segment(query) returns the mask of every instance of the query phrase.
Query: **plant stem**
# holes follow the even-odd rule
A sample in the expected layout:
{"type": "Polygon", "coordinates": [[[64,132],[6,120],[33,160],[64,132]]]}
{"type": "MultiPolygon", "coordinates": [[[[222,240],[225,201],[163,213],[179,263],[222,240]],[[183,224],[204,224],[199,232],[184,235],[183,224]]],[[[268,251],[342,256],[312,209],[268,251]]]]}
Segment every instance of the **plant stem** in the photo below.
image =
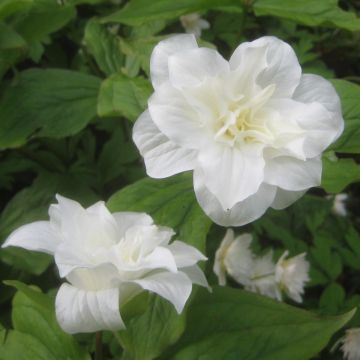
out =
{"type": "Polygon", "coordinates": [[[101,331],[97,331],[95,335],[95,360],[103,360],[102,347],[102,333],[101,331]]]}

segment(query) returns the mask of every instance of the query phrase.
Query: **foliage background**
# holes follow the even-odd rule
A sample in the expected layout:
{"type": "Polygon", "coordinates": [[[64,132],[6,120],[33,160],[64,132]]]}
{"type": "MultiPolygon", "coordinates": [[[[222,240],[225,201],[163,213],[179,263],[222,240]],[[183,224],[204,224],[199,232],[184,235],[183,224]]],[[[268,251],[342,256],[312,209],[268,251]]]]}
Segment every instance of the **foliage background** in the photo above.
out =
{"type": "MultiPolygon", "coordinates": [[[[224,229],[211,224],[197,205],[193,194],[190,173],[161,181],[147,179],[142,161],[131,139],[132,124],[143,110],[152,91],[149,79],[149,57],[154,46],[168,34],[184,32],[178,16],[198,11],[211,23],[210,29],[203,32],[200,42],[203,46],[215,46],[226,59],[238,44],[267,34],[277,36],[294,46],[304,71],[330,78],[341,97],[346,125],[344,134],[325,154],[322,188],[314,189],[285,211],[269,211],[259,220],[236,231],[251,232],[255,237],[254,249],[259,254],[273,248],[277,257],[287,248],[294,255],[306,250],[311,266],[311,279],[302,307],[315,315],[239,290],[234,282],[231,289],[214,288],[213,296],[200,291],[195,294],[186,314],[178,317],[169,304],[155,297],[142,295],[123,311],[129,330],[116,334],[104,333],[104,358],[141,359],[168,358],[185,359],[239,359],[341,359],[338,350],[330,354],[329,350],[343,331],[330,338],[352,316],[334,317],[360,305],[359,273],[360,269],[359,167],[360,139],[360,61],[360,4],[355,0],[305,0],[301,1],[283,0],[129,0],[0,0],[0,242],[4,241],[11,231],[24,223],[47,218],[47,209],[57,193],[76,199],[86,206],[100,199],[107,200],[111,211],[132,210],[148,211],[159,223],[176,227],[180,238],[205,251],[209,257],[206,270],[210,284],[217,284],[212,269],[214,253],[224,234],[224,229]],[[332,199],[326,195],[345,191],[349,195],[346,218],[332,213],[332,199]]],[[[57,326],[53,309],[53,298],[60,281],[50,257],[16,248],[0,249],[0,280],[17,279],[0,285],[0,359],[87,359],[94,350],[94,335],[68,336],[57,326]],[[27,286],[22,283],[37,285],[45,294],[27,286]]],[[[360,313],[356,313],[346,327],[360,326],[360,313]]]]}

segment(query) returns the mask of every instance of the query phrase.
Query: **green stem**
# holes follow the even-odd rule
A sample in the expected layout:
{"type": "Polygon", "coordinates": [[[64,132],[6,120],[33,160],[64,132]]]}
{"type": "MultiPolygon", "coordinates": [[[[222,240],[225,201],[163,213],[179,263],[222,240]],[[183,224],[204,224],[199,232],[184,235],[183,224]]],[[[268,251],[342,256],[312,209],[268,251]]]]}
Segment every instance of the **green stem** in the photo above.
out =
{"type": "Polygon", "coordinates": [[[93,360],[103,360],[102,347],[102,333],[101,331],[97,331],[95,335],[95,359],[93,360]]]}

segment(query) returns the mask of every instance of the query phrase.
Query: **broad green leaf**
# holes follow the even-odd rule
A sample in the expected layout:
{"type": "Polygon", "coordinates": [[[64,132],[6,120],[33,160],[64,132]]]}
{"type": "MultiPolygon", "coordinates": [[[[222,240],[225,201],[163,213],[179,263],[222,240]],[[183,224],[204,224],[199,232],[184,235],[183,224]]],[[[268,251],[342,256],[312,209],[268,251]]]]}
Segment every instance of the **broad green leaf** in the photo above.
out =
{"type": "Polygon", "coordinates": [[[135,78],[128,78],[120,74],[116,74],[104,80],[100,88],[98,103],[98,108],[97,108],[99,116],[106,117],[123,116],[131,120],[135,120],[145,109],[147,105],[147,100],[152,91],[149,81],[141,77],[135,78]]]}
{"type": "MultiPolygon", "coordinates": [[[[41,348],[41,354],[47,352],[51,355],[49,359],[58,359],[89,360],[90,356],[78,345],[72,336],[62,331],[58,324],[55,316],[54,299],[40,292],[17,281],[10,281],[6,283],[19,289],[13,300],[12,320],[13,326],[16,331],[30,336],[33,338],[29,343],[37,343],[38,340],[43,346],[41,348]]],[[[32,352],[37,350],[32,346],[28,349],[24,348],[23,351],[28,356],[23,358],[31,359],[32,352]]],[[[38,359],[36,356],[34,359],[38,359]]]]}
{"type": "Polygon", "coordinates": [[[360,104],[359,100],[360,96],[360,86],[345,80],[332,80],[332,83],[335,87],[340,97],[341,101],[343,114],[345,122],[345,128],[343,133],[337,141],[331,148],[332,149],[338,152],[347,153],[360,153],[360,104]]]}
{"type": "Polygon", "coordinates": [[[319,302],[319,306],[322,312],[328,314],[332,314],[330,315],[336,314],[340,311],[343,305],[345,298],[345,292],[342,286],[337,283],[330,283],[324,290],[321,295],[319,302]]]}
{"type": "Polygon", "coordinates": [[[29,9],[32,5],[34,0],[1,0],[0,5],[0,20],[1,20],[6,17],[20,11],[25,11],[29,9]]]}
{"type": "Polygon", "coordinates": [[[236,289],[221,287],[215,287],[210,295],[206,290],[199,291],[187,314],[187,326],[182,337],[164,359],[189,360],[197,359],[256,360],[301,360],[310,359],[326,346],[331,336],[351,319],[355,311],[337,317],[322,317],[255,294],[236,289]]]}
{"type": "Polygon", "coordinates": [[[108,207],[112,212],[117,211],[134,211],[145,212],[151,215],[154,219],[156,224],[167,226],[174,228],[177,232],[176,238],[195,246],[203,252],[205,248],[205,239],[211,223],[199,206],[195,198],[191,176],[188,172],[163,180],[158,180],[146,178],[126,187],[113,195],[107,202],[108,207]]]}
{"type": "Polygon", "coordinates": [[[325,26],[336,27],[352,31],[356,31],[360,30],[360,19],[358,19],[355,13],[349,11],[345,11],[340,8],[337,0],[304,0],[300,1],[286,0],[256,0],[254,3],[254,8],[256,16],[273,16],[296,21],[298,23],[310,26],[325,26]]]}
{"type": "Polygon", "coordinates": [[[178,315],[175,310],[172,304],[158,296],[151,296],[151,298],[146,311],[141,315],[132,319],[127,325],[127,329],[119,334],[128,357],[135,360],[151,360],[156,358],[168,347],[176,342],[184,330],[185,326],[185,314],[178,315]]]}
{"type": "Polygon", "coordinates": [[[130,25],[137,25],[154,20],[168,19],[177,18],[183,14],[212,9],[219,9],[234,12],[242,12],[242,6],[240,2],[236,0],[179,0],[175,1],[171,0],[152,0],[150,7],[148,0],[131,0],[123,9],[108,16],[103,19],[104,22],[118,22],[130,25]]]}
{"type": "Polygon", "coordinates": [[[327,192],[334,193],[339,193],[348,185],[355,182],[360,181],[360,166],[352,159],[338,159],[334,161],[324,157],[323,160],[323,165],[322,186],[327,192]]]}
{"type": "Polygon", "coordinates": [[[74,134],[84,128],[88,122],[96,116],[96,104],[100,80],[93,76],[73,71],[52,69],[48,70],[33,69],[22,72],[12,85],[6,88],[0,101],[0,148],[16,147],[22,145],[31,137],[43,136],[59,138],[74,134]]]}
{"type": "Polygon", "coordinates": [[[110,32],[107,26],[101,24],[95,19],[88,21],[85,30],[85,43],[90,54],[93,55],[99,67],[106,75],[110,75],[114,73],[120,72],[123,65],[124,57],[120,48],[120,38],[110,32]]]}
{"type": "Polygon", "coordinates": [[[13,23],[16,30],[27,42],[43,41],[46,35],[50,34],[62,28],[72,19],[76,16],[76,11],[74,7],[69,5],[63,5],[56,1],[52,0],[33,0],[33,4],[27,13],[23,17],[22,15],[16,18],[13,23]]]}
{"type": "MultiPolygon", "coordinates": [[[[3,211],[0,218],[0,242],[2,243],[11,232],[21,225],[35,221],[48,219],[48,211],[49,205],[55,201],[55,194],[59,193],[79,201],[85,205],[92,204],[97,198],[94,192],[86,185],[77,179],[69,175],[53,174],[44,173],[37,178],[31,186],[17,193],[7,205],[3,211]]],[[[10,247],[0,250],[0,257],[1,261],[18,269],[35,274],[42,274],[52,261],[52,258],[46,254],[27,251],[23,249],[15,247],[10,247]]]]}

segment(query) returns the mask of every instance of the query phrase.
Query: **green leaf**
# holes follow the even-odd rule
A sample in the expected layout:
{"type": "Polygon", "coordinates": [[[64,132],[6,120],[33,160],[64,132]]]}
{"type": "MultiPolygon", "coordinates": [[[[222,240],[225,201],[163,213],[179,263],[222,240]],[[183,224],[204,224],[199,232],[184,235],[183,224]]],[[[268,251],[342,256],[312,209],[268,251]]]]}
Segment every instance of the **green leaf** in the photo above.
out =
{"type": "Polygon", "coordinates": [[[189,360],[202,358],[210,360],[214,359],[271,360],[300,360],[309,359],[325,347],[332,335],[349,321],[354,314],[354,311],[335,317],[320,317],[309,312],[301,310],[259,295],[232,288],[220,287],[215,287],[211,295],[205,290],[199,291],[187,314],[187,325],[184,334],[174,348],[164,359],[189,360]]]}
{"type": "Polygon", "coordinates": [[[322,186],[327,192],[334,193],[339,193],[348,185],[355,182],[360,181],[360,166],[352,159],[337,159],[335,162],[325,157],[323,159],[323,165],[322,186]]]}
{"type": "Polygon", "coordinates": [[[177,230],[177,238],[194,246],[204,252],[205,246],[205,239],[211,223],[199,206],[195,198],[191,176],[188,172],[163,180],[158,180],[146,178],[126,187],[113,195],[108,201],[107,205],[112,212],[117,211],[132,211],[145,212],[151,215],[154,219],[156,224],[172,227],[177,230]]]}
{"type": "Polygon", "coordinates": [[[330,283],[324,290],[321,295],[319,302],[319,306],[322,311],[327,314],[334,314],[338,313],[341,309],[345,300],[345,292],[342,286],[336,283],[330,283]]]}
{"type": "Polygon", "coordinates": [[[150,300],[147,310],[140,316],[133,319],[128,323],[126,331],[120,333],[121,342],[131,359],[138,360],[151,360],[156,358],[169,346],[176,342],[181,335],[185,327],[185,314],[178,315],[175,310],[172,304],[165,300],[153,295],[150,300]]]}
{"type": "Polygon", "coordinates": [[[106,75],[110,75],[114,73],[120,72],[123,65],[124,57],[121,51],[120,44],[120,38],[110,32],[107,26],[101,25],[96,19],[92,19],[87,24],[85,28],[85,43],[90,54],[93,55],[99,67],[106,75]]]}
{"type": "Polygon", "coordinates": [[[147,105],[147,100],[152,91],[149,81],[141,77],[135,78],[128,78],[120,74],[116,74],[108,78],[101,84],[98,102],[98,108],[97,108],[99,116],[106,117],[123,116],[131,120],[135,120],[145,109],[147,105]]]}
{"type": "MultiPolygon", "coordinates": [[[[44,173],[37,178],[31,186],[22,190],[15,195],[7,205],[3,211],[0,218],[0,242],[2,243],[10,233],[21,225],[35,221],[48,219],[48,209],[50,204],[55,201],[54,197],[56,193],[78,200],[87,205],[92,203],[98,199],[94,192],[88,188],[86,184],[69,175],[53,174],[44,173]]],[[[20,248],[14,247],[10,247],[0,250],[0,257],[1,261],[18,269],[35,274],[40,274],[46,270],[52,260],[50,256],[42,253],[30,252],[20,248]]]]}
{"type": "Polygon", "coordinates": [[[254,8],[256,16],[272,16],[292,20],[300,24],[311,26],[325,26],[336,27],[352,31],[356,31],[360,30],[360,19],[358,19],[355,13],[349,11],[345,11],[340,8],[337,0],[304,0],[300,1],[286,0],[256,0],[254,4],[254,8]]]}
{"type": "Polygon", "coordinates": [[[33,4],[33,0],[2,0],[0,3],[0,20],[1,20],[17,12],[21,11],[25,11],[29,9],[32,5],[33,4]]]}
{"type": "Polygon", "coordinates": [[[22,145],[31,137],[45,136],[49,137],[60,138],[77,133],[96,115],[96,103],[100,80],[93,76],[72,71],[51,69],[47,70],[32,69],[22,72],[12,85],[6,88],[0,102],[0,148],[15,147],[22,145]]]}
{"type": "Polygon", "coordinates": [[[74,7],[70,5],[63,5],[53,0],[33,0],[33,4],[25,16],[20,16],[14,20],[14,27],[21,36],[28,42],[43,41],[46,35],[50,34],[62,28],[72,19],[76,16],[76,11],[74,7]]]}
{"type": "Polygon", "coordinates": [[[103,19],[104,22],[117,22],[129,25],[137,25],[154,20],[178,18],[182,14],[190,13],[212,9],[219,9],[234,12],[242,12],[242,6],[240,2],[236,0],[179,0],[175,1],[171,0],[152,0],[150,7],[148,1],[148,0],[132,0],[122,9],[108,16],[103,19]]]}
{"type": "MultiPolygon", "coordinates": [[[[53,299],[37,290],[17,281],[8,281],[7,284],[19,289],[13,300],[12,321],[15,331],[15,338],[29,340],[29,348],[25,347],[22,349],[23,353],[21,358],[28,359],[42,359],[46,353],[49,357],[43,359],[58,359],[89,360],[90,356],[78,345],[72,336],[62,331],[58,324],[55,316],[54,301],[53,299]],[[33,353],[39,352],[39,357],[31,357],[33,353]],[[43,345],[37,348],[38,343],[43,345]],[[22,336],[25,334],[29,336],[22,336]]],[[[12,345],[13,338],[9,344],[5,343],[5,348],[12,345]]]]}
{"type": "Polygon", "coordinates": [[[338,152],[347,153],[360,153],[360,104],[359,100],[360,96],[360,86],[345,80],[340,80],[332,80],[332,83],[335,87],[340,97],[341,101],[343,114],[345,122],[345,128],[343,133],[334,145],[330,148],[338,152]]]}

